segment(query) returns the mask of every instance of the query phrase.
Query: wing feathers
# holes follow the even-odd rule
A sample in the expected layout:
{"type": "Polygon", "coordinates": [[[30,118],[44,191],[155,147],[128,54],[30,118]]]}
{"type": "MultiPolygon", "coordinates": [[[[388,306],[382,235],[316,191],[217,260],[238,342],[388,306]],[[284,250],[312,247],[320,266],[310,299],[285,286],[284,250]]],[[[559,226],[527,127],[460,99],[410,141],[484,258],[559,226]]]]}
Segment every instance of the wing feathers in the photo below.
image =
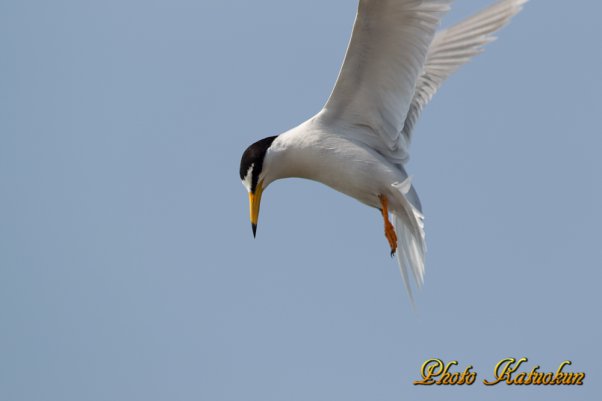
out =
{"type": "Polygon", "coordinates": [[[361,127],[361,130],[349,130],[354,138],[377,150],[392,161],[401,162],[407,157],[401,134],[416,86],[416,81],[420,75],[434,34],[441,18],[449,8],[450,0],[361,0],[348,49],[339,76],[332,93],[321,114],[324,122],[331,124],[343,124],[348,127],[361,127]]]}
{"type": "Polygon", "coordinates": [[[435,36],[430,47],[423,70],[417,81],[415,93],[403,129],[404,142],[409,143],[413,128],[422,110],[430,100],[444,81],[461,66],[467,62],[473,57],[483,51],[482,47],[496,39],[491,34],[509,22],[511,18],[521,10],[523,5],[528,0],[499,0],[491,6],[462,22],[448,29],[438,32],[435,36]]]}

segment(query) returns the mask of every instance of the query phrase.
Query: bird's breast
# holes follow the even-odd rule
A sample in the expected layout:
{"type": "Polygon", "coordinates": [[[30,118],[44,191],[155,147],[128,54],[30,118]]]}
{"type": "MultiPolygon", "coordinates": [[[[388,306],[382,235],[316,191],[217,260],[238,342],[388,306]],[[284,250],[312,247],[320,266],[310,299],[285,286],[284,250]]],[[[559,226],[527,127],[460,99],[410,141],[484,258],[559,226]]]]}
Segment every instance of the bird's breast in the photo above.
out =
{"type": "Polygon", "coordinates": [[[379,207],[378,195],[388,191],[392,183],[400,180],[401,171],[373,150],[342,138],[324,136],[313,140],[299,141],[288,147],[275,157],[274,164],[278,164],[279,178],[295,177],[308,179],[320,182],[361,202],[370,206],[379,207]]]}

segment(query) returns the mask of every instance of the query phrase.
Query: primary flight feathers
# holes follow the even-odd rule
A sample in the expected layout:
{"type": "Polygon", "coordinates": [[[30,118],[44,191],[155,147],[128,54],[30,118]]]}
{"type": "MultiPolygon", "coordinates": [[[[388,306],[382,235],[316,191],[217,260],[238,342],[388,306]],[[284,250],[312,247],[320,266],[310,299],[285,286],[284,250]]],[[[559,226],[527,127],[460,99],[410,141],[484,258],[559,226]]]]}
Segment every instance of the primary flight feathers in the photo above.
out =
{"type": "Polygon", "coordinates": [[[519,12],[528,0],[501,0],[471,17],[447,29],[437,32],[428,50],[426,61],[418,78],[415,91],[403,129],[404,141],[409,144],[413,128],[422,110],[431,99],[444,81],[461,66],[466,63],[474,56],[482,52],[485,45],[497,39],[491,34],[509,22],[511,18],[519,12]]]}

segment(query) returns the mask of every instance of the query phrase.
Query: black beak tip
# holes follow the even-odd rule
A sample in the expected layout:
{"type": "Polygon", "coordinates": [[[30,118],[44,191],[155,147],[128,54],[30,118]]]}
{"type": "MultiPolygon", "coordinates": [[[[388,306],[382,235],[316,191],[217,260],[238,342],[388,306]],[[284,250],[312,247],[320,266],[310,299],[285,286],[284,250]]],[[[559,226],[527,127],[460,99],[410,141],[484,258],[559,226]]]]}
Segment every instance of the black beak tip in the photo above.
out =
{"type": "Polygon", "coordinates": [[[256,236],[257,225],[252,223],[252,228],[254,239],[256,236]]]}

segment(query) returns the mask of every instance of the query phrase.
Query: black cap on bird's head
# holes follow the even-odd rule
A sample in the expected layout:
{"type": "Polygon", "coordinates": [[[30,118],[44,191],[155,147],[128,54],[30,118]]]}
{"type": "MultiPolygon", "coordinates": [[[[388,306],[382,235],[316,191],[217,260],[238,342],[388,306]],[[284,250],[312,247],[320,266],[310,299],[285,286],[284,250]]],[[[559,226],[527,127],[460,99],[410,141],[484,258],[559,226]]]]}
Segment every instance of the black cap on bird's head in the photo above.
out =
{"type": "Polygon", "coordinates": [[[264,188],[263,181],[259,179],[262,172],[265,157],[268,149],[277,136],[272,136],[260,140],[249,146],[242,155],[240,166],[240,177],[249,194],[250,214],[251,223],[254,237],[256,235],[257,223],[262,192],[264,188]]]}

